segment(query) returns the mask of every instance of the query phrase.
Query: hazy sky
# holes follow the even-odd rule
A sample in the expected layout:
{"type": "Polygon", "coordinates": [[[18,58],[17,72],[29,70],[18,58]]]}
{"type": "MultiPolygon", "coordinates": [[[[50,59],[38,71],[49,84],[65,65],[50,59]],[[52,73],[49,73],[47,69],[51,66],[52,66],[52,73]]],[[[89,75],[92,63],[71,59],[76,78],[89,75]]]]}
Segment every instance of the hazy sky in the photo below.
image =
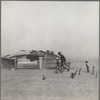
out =
{"type": "Polygon", "coordinates": [[[83,1],[78,2],[74,1],[69,2],[67,1],[1,1],[1,43],[2,55],[4,55],[16,52],[20,50],[51,50],[55,52],[56,54],[59,50],[60,51],[67,57],[71,59],[84,59],[97,58],[99,55],[99,2],[91,2],[87,1],[81,2],[83,1]]]}

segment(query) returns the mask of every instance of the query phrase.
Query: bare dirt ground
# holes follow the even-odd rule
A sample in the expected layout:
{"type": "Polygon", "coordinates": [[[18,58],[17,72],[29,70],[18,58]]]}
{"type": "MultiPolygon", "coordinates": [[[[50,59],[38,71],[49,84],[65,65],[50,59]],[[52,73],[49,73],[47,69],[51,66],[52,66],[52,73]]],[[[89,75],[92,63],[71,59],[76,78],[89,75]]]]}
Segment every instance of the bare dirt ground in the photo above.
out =
{"type": "Polygon", "coordinates": [[[99,100],[99,74],[96,78],[96,76],[91,74],[92,73],[86,73],[85,67],[81,69],[83,70],[82,71],[80,75],[78,75],[78,72],[74,79],[70,78],[71,72],[77,70],[75,69],[79,69],[80,65],[78,65],[73,64],[70,71],[68,73],[65,69],[64,73],[55,73],[55,69],[23,69],[13,70],[1,69],[1,100],[99,100]],[[44,72],[46,76],[46,80],[42,80],[42,75],[44,72]],[[75,67],[73,66],[75,65],[75,67]]]}

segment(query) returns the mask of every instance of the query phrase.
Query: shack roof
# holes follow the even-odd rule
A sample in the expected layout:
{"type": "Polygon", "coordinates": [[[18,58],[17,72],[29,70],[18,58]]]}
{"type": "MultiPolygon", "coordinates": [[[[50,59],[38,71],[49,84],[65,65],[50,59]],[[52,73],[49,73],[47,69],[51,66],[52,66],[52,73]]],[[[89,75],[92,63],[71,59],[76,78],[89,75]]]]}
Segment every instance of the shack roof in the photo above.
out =
{"type": "Polygon", "coordinates": [[[19,57],[26,56],[30,54],[32,55],[36,55],[40,57],[44,57],[46,55],[52,55],[58,57],[58,56],[53,53],[49,52],[46,52],[42,50],[37,51],[35,50],[19,50],[21,51],[17,52],[4,56],[6,58],[12,58],[16,57],[14,58],[19,57]]]}
{"type": "Polygon", "coordinates": [[[4,57],[9,58],[17,57],[21,56],[25,56],[29,54],[30,54],[30,50],[19,50],[21,51],[17,52],[4,56],[4,57]]]}

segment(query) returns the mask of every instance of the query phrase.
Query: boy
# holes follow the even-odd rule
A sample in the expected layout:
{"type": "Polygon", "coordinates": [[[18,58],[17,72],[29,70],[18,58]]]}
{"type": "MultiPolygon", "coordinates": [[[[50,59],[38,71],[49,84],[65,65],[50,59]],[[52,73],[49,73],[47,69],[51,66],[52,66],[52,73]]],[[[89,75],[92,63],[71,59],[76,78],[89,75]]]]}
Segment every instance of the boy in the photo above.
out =
{"type": "Polygon", "coordinates": [[[88,61],[85,61],[87,72],[90,72],[89,67],[88,61]]]}

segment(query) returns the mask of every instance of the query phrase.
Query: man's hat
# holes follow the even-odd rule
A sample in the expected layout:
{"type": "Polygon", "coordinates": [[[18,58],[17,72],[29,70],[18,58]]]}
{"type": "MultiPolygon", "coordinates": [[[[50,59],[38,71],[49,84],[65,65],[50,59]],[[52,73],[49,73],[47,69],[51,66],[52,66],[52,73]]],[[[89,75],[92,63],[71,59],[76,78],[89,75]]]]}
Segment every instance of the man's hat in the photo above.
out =
{"type": "Polygon", "coordinates": [[[58,54],[61,54],[61,52],[58,52],[58,54]]]}

